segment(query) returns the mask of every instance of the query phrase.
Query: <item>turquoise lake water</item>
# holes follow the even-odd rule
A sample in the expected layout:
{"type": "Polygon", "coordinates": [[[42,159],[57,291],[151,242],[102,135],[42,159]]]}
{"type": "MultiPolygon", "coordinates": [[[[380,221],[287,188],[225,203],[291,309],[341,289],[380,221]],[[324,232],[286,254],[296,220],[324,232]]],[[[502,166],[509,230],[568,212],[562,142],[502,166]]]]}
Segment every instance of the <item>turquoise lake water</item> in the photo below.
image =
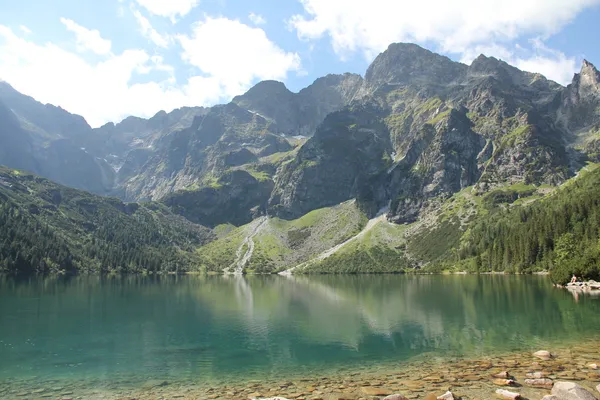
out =
{"type": "Polygon", "coordinates": [[[535,349],[555,343],[565,344],[592,337],[600,332],[600,297],[582,296],[577,300],[566,291],[553,288],[546,277],[528,276],[422,276],[377,275],[373,276],[325,276],[303,277],[259,276],[236,277],[208,276],[34,278],[22,281],[0,276],[0,381],[16,379],[115,381],[126,379],[132,383],[156,379],[190,380],[197,383],[317,373],[387,362],[405,362],[430,354],[440,357],[470,356],[477,357],[492,353],[535,349]]]}

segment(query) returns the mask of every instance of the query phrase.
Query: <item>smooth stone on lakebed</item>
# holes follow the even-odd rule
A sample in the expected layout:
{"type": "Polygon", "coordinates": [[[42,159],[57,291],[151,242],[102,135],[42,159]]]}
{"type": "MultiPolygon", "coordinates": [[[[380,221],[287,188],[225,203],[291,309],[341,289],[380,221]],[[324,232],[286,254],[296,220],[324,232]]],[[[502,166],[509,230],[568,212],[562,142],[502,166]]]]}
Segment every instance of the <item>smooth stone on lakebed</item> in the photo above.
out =
{"type": "Polygon", "coordinates": [[[507,372],[509,371],[503,371],[492,375],[493,378],[504,379],[508,379],[510,376],[511,375],[507,372]]]}
{"type": "Polygon", "coordinates": [[[545,372],[539,371],[535,371],[537,372],[531,372],[526,374],[526,377],[532,379],[538,379],[545,378],[547,374],[545,372]]]}
{"type": "Polygon", "coordinates": [[[361,391],[365,394],[371,396],[387,396],[392,394],[392,391],[385,389],[377,387],[367,386],[363,387],[361,387],[361,391]]]}
{"type": "Polygon", "coordinates": [[[496,396],[502,399],[512,400],[521,399],[521,395],[519,393],[511,392],[507,390],[501,389],[497,389],[495,393],[496,393],[496,396]]]}
{"type": "Polygon", "coordinates": [[[545,378],[538,378],[534,379],[525,379],[524,381],[525,385],[538,388],[550,388],[553,386],[553,382],[551,379],[545,378]]]}
{"type": "Polygon", "coordinates": [[[455,400],[454,395],[449,391],[448,391],[442,395],[437,397],[437,400],[455,400]]]}
{"type": "Polygon", "coordinates": [[[556,396],[558,400],[598,400],[595,395],[591,394],[591,393],[581,386],[572,382],[560,381],[555,383],[552,389],[552,395],[556,396]]]}
{"type": "Polygon", "coordinates": [[[398,394],[392,394],[394,395],[390,395],[384,398],[383,400],[408,400],[405,396],[398,394]]]}
{"type": "Polygon", "coordinates": [[[495,385],[500,386],[510,386],[515,384],[515,381],[511,379],[494,379],[493,382],[495,385]]]}
{"type": "Polygon", "coordinates": [[[549,360],[552,358],[552,354],[548,351],[544,350],[541,350],[534,353],[533,352],[533,356],[543,360],[549,360]]]}

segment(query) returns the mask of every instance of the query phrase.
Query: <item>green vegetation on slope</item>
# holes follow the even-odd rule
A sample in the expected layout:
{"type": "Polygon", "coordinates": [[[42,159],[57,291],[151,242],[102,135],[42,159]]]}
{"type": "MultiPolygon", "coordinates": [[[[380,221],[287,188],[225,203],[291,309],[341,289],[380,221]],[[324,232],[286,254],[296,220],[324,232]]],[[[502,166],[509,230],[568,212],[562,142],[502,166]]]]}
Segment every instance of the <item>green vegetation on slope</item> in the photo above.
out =
{"type": "Polygon", "coordinates": [[[134,272],[185,271],[198,262],[192,250],[212,239],[213,235],[207,228],[193,224],[181,217],[173,214],[165,207],[157,203],[139,204],[126,204],[116,199],[100,197],[89,193],[64,187],[42,178],[0,167],[0,272],[19,273],[70,272],[134,272]]]}
{"type": "Polygon", "coordinates": [[[587,278],[600,279],[600,169],[589,167],[589,169],[554,193],[527,206],[506,208],[499,207],[474,223],[458,252],[458,259],[463,262],[467,262],[473,271],[505,271],[524,272],[541,269],[549,270],[554,281],[563,284],[567,282],[572,274],[587,278]]]}
{"type": "Polygon", "coordinates": [[[376,223],[372,229],[341,247],[338,251],[322,260],[311,263],[300,269],[295,273],[325,273],[330,274],[353,273],[391,273],[402,272],[409,268],[409,262],[405,256],[406,242],[404,235],[407,226],[393,224],[383,220],[376,223]]]}
{"type": "Polygon", "coordinates": [[[219,272],[233,264],[237,258],[236,252],[240,247],[246,237],[251,236],[254,244],[253,254],[245,268],[246,272],[263,273],[269,273],[287,269],[306,261],[354,236],[361,231],[367,222],[366,216],[359,210],[354,201],[349,201],[336,206],[315,210],[298,219],[289,221],[277,218],[269,218],[265,224],[255,232],[254,229],[256,222],[237,228],[226,235],[198,250],[203,270],[219,272]]]}

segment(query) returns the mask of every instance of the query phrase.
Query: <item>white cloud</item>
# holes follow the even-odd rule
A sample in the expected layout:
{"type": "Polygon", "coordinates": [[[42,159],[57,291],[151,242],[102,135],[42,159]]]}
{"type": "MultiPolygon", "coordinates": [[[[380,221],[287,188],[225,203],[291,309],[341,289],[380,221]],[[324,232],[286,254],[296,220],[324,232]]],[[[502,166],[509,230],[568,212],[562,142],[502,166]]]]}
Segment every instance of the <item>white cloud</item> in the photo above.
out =
{"type": "Polygon", "coordinates": [[[33,34],[32,33],[32,32],[28,27],[24,25],[20,25],[19,28],[21,31],[27,35],[33,34]]]}
{"type": "Polygon", "coordinates": [[[180,82],[176,81],[173,66],[167,64],[160,55],[149,55],[145,50],[131,49],[118,54],[109,53],[100,62],[89,62],[80,54],[66,50],[52,43],[38,44],[0,24],[0,79],[6,80],[19,91],[35,98],[39,101],[60,106],[71,112],[84,116],[92,126],[99,126],[109,121],[118,121],[130,115],[149,117],[161,110],[169,111],[182,106],[206,106],[230,100],[232,96],[243,93],[258,79],[283,79],[289,71],[298,70],[300,63],[298,55],[285,52],[272,43],[261,29],[249,27],[238,22],[220,18],[215,19],[208,18],[193,26],[193,35],[179,37],[184,50],[182,57],[202,73],[180,82]],[[132,83],[132,77],[151,72],[165,77],[142,83],[132,83]]]}
{"type": "Polygon", "coordinates": [[[135,0],[139,5],[147,9],[151,14],[170,18],[173,23],[175,23],[178,16],[182,17],[188,14],[192,9],[198,5],[199,0],[135,0]]]}
{"type": "Polygon", "coordinates": [[[270,41],[262,29],[250,27],[238,21],[224,18],[206,18],[192,26],[192,36],[179,35],[178,38],[183,49],[182,57],[185,61],[198,68],[204,73],[216,79],[221,86],[224,94],[232,96],[242,93],[256,80],[275,79],[283,80],[289,71],[296,71],[300,69],[300,57],[295,53],[286,52],[270,41]]]}
{"type": "Polygon", "coordinates": [[[167,35],[162,35],[155,30],[152,26],[149,20],[142,15],[139,11],[134,9],[133,13],[139,26],[140,31],[142,35],[151,41],[159,47],[164,48],[168,48],[170,41],[170,37],[167,35]]]}
{"type": "Polygon", "coordinates": [[[545,37],[554,33],[570,21],[580,12],[591,5],[599,4],[600,0],[457,0],[453,1],[441,0],[422,1],[404,0],[299,0],[304,7],[305,15],[294,15],[289,22],[291,28],[297,31],[299,37],[305,39],[318,39],[328,35],[336,52],[343,57],[352,52],[361,51],[369,58],[384,50],[392,42],[404,41],[422,43],[437,43],[441,52],[462,53],[475,45],[487,43],[505,43],[524,35],[545,37]]]}
{"type": "Polygon", "coordinates": [[[252,23],[253,23],[256,25],[261,25],[266,24],[267,21],[266,20],[262,15],[251,12],[248,16],[248,17],[252,23]]]}
{"type": "Polygon", "coordinates": [[[90,30],[76,23],[72,20],[61,17],[60,21],[64,24],[67,29],[75,34],[78,50],[83,51],[88,50],[100,55],[106,55],[110,53],[111,47],[111,41],[102,38],[98,30],[90,30]]]}

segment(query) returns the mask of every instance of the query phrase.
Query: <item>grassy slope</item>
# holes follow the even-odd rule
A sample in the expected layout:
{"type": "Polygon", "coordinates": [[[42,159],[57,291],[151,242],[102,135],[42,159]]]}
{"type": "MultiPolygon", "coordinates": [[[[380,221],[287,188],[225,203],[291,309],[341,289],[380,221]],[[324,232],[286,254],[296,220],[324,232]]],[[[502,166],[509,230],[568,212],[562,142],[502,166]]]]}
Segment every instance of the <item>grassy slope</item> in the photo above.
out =
{"type": "MultiPolygon", "coordinates": [[[[255,246],[253,255],[247,267],[247,272],[272,272],[286,269],[308,260],[326,250],[354,236],[363,228],[367,221],[366,216],[360,212],[353,201],[349,201],[336,206],[315,210],[298,219],[289,221],[276,218],[271,218],[253,238],[255,246]]],[[[202,268],[208,271],[221,271],[233,263],[236,258],[236,252],[244,240],[252,231],[252,223],[235,229],[211,243],[197,250],[201,259],[202,268]]]]}

